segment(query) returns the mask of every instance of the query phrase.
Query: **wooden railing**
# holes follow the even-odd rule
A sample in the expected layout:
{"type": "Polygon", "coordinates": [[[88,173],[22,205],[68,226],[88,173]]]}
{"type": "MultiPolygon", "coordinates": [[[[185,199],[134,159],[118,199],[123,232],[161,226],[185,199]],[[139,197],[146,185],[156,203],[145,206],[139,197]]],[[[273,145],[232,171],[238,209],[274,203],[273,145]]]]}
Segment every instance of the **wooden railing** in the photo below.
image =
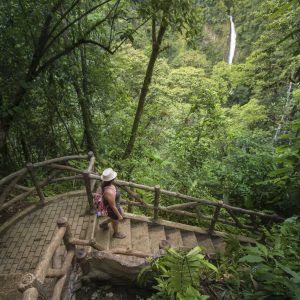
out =
{"type": "MultiPolygon", "coordinates": [[[[258,229],[262,221],[282,221],[283,219],[278,216],[231,206],[220,201],[212,201],[161,189],[159,185],[153,187],[131,182],[116,180],[116,184],[125,191],[128,197],[124,197],[123,203],[128,204],[128,211],[131,212],[133,207],[140,207],[151,211],[154,223],[158,221],[161,213],[166,213],[209,221],[208,233],[213,234],[217,223],[224,224],[252,231],[258,229]],[[162,205],[164,196],[179,199],[184,202],[166,206],[162,205]],[[197,213],[199,206],[212,207],[213,211],[211,216],[197,213]],[[150,193],[151,200],[144,200],[141,194],[150,193]],[[142,189],[142,193],[136,191],[142,189]]],[[[94,212],[93,199],[93,193],[96,181],[101,179],[95,168],[95,157],[91,151],[86,155],[67,156],[36,163],[30,163],[24,168],[5,177],[0,180],[0,211],[28,198],[34,194],[38,194],[39,202],[35,205],[44,205],[48,203],[48,198],[44,196],[43,188],[49,184],[63,182],[71,180],[80,180],[84,182],[88,203],[89,212],[94,212]],[[88,160],[88,167],[84,171],[67,164],[74,160],[88,160]],[[44,180],[39,182],[37,174],[41,170],[50,169],[50,172],[44,180]],[[31,180],[32,186],[28,187],[19,183],[28,175],[31,180]],[[64,172],[69,172],[66,174],[60,174],[64,172]]],[[[90,247],[100,251],[107,251],[93,239],[83,240],[73,238],[66,218],[62,218],[57,221],[58,229],[55,235],[34,272],[24,274],[18,289],[23,292],[23,299],[35,299],[43,294],[42,284],[47,276],[57,279],[53,293],[52,299],[59,299],[75,254],[79,262],[84,260],[86,252],[76,252],[76,245],[90,247]],[[67,253],[61,268],[50,268],[50,263],[56,250],[63,239],[67,253]]],[[[146,258],[149,254],[127,249],[112,249],[109,253],[128,255],[146,258]]]]}
{"type": "Polygon", "coordinates": [[[88,273],[90,271],[85,269],[87,266],[85,259],[89,250],[82,248],[82,246],[87,246],[103,252],[107,252],[111,254],[120,254],[145,258],[150,256],[150,254],[140,252],[129,249],[116,249],[106,250],[93,239],[88,240],[84,240],[73,238],[70,227],[66,218],[62,217],[57,220],[58,229],[56,232],[47,248],[33,273],[24,273],[18,285],[18,289],[23,295],[23,300],[35,300],[39,298],[42,299],[49,299],[49,295],[45,296],[45,291],[43,285],[46,278],[52,278],[56,280],[51,299],[56,300],[62,299],[61,298],[62,291],[71,268],[73,259],[75,255],[84,273],[88,273]],[[55,261],[56,251],[61,244],[63,240],[65,248],[67,252],[64,261],[60,267],[52,268],[50,267],[51,261],[55,261]],[[76,249],[76,246],[81,246],[80,248],[76,249]]]}
{"type": "MultiPolygon", "coordinates": [[[[153,211],[153,221],[155,222],[159,217],[159,212],[162,212],[176,215],[189,217],[209,221],[210,223],[208,233],[213,234],[216,224],[219,223],[253,231],[257,231],[260,225],[269,222],[279,222],[285,220],[276,214],[269,214],[241,208],[233,206],[223,203],[223,201],[213,201],[185,195],[180,193],[169,191],[161,189],[159,185],[152,187],[131,182],[116,180],[116,184],[127,193],[131,200],[122,200],[123,203],[128,204],[128,207],[131,211],[133,206],[149,209],[153,211]],[[161,200],[161,196],[167,196],[176,198],[184,201],[188,203],[173,204],[168,206],[164,206],[160,204],[161,200]],[[212,216],[205,215],[185,210],[186,209],[191,209],[196,210],[201,206],[215,207],[212,216]],[[153,205],[146,202],[135,190],[140,188],[141,190],[153,193],[153,205]],[[220,217],[221,213],[226,214],[226,219],[220,217]]],[[[99,175],[91,174],[90,177],[94,179],[100,180],[99,175]]]]}
{"type": "MultiPolygon", "coordinates": [[[[149,209],[153,211],[153,222],[157,221],[161,212],[166,213],[209,221],[209,234],[213,233],[216,225],[218,223],[232,226],[247,230],[256,231],[262,223],[265,224],[270,221],[280,221],[284,220],[280,216],[245,209],[228,205],[220,201],[212,201],[161,189],[159,185],[153,187],[126,181],[116,180],[116,184],[127,193],[128,197],[122,202],[128,204],[128,211],[131,212],[133,206],[149,209]],[[176,198],[186,202],[164,206],[161,203],[161,198],[166,196],[176,198]],[[151,197],[153,201],[145,201],[136,190],[140,190],[152,193],[151,197]],[[211,215],[204,215],[198,211],[203,206],[215,208],[211,215]]],[[[82,180],[84,183],[90,212],[94,212],[93,199],[93,193],[96,182],[101,180],[100,176],[96,173],[95,164],[95,157],[91,151],[86,155],[81,155],[67,156],[44,161],[45,162],[31,163],[27,164],[26,167],[0,180],[0,191],[2,190],[0,197],[0,211],[14,205],[17,201],[21,201],[34,194],[37,194],[39,198],[39,206],[45,204],[46,199],[43,193],[43,189],[46,185],[71,180],[82,180]],[[88,165],[86,169],[82,170],[66,164],[73,160],[88,160],[88,165]],[[38,181],[36,173],[40,168],[52,170],[44,181],[38,181]],[[18,184],[26,174],[31,176],[32,187],[28,187],[18,184]],[[22,192],[9,198],[10,193],[16,191],[22,192]],[[57,175],[63,172],[68,172],[67,176],[64,175],[59,177],[57,175]]]]}
{"type": "MultiPolygon", "coordinates": [[[[88,197],[89,207],[90,211],[93,210],[93,201],[91,192],[94,188],[96,181],[89,178],[90,174],[95,174],[95,158],[93,153],[91,151],[86,155],[74,155],[62,157],[35,163],[29,163],[23,168],[5,177],[0,180],[0,211],[8,209],[32,196],[37,195],[39,200],[23,211],[27,214],[37,206],[44,205],[47,199],[43,191],[43,188],[50,184],[68,181],[80,180],[82,183],[85,182],[86,190],[88,197]],[[73,161],[88,161],[88,167],[84,170],[80,169],[68,164],[73,161]],[[40,173],[45,173],[46,170],[46,178],[40,181],[39,182],[40,173]],[[67,176],[60,176],[61,174],[67,172],[67,176]],[[31,184],[28,188],[24,182],[31,184]]],[[[6,225],[0,227],[0,233],[8,227],[6,225]]],[[[11,220],[14,222],[17,220],[11,220]]]]}

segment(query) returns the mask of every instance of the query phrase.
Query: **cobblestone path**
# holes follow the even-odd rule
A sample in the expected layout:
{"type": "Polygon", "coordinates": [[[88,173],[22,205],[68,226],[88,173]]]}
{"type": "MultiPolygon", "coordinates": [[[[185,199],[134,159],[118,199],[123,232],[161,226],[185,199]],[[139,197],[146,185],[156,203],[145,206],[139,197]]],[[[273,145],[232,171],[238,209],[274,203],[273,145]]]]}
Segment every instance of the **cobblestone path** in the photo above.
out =
{"type": "Polygon", "coordinates": [[[89,217],[84,215],[87,204],[87,200],[85,196],[73,196],[75,197],[65,199],[55,203],[50,204],[30,214],[22,219],[16,224],[8,229],[0,238],[0,273],[7,273],[32,272],[36,266],[47,246],[50,242],[54,233],[57,229],[56,221],[60,217],[66,217],[71,227],[71,231],[74,237],[84,239],[88,227],[89,217]]]}

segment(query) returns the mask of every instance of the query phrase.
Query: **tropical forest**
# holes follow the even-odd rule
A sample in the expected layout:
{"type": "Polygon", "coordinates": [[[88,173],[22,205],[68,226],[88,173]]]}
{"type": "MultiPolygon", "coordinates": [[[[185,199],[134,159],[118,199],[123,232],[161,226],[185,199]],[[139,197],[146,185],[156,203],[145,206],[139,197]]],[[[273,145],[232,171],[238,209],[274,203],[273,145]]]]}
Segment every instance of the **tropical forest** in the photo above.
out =
{"type": "MultiPolygon", "coordinates": [[[[138,276],[138,284],[152,291],[149,297],[135,299],[300,299],[300,24],[300,0],[30,0],[5,0],[0,3],[0,181],[27,165],[34,185],[46,174],[36,169],[35,178],[28,165],[60,157],[91,154],[95,160],[94,176],[109,167],[118,173],[118,179],[163,190],[213,203],[212,206],[190,206],[185,213],[169,214],[166,207],[184,207],[184,202],[161,193],[160,202],[162,209],[158,218],[226,233],[226,249],[218,256],[207,256],[200,245],[189,250],[168,248],[162,256],[153,258],[138,276]],[[243,212],[251,211],[275,217],[272,219],[262,218],[258,228],[253,215],[251,220],[244,218],[243,212]],[[213,208],[219,206],[236,208],[238,217],[213,208]],[[237,235],[255,239],[255,243],[240,243],[235,239],[237,235]],[[218,217],[225,222],[214,224],[218,217]]],[[[37,195],[32,195],[22,202],[14,201],[13,212],[6,208],[4,196],[0,198],[2,224],[15,212],[36,202],[41,193],[37,189],[37,195]]],[[[85,186],[85,182],[76,180],[49,185],[42,189],[45,197],[85,186]]],[[[137,199],[143,199],[145,207],[134,207],[123,205],[124,210],[142,216],[153,203],[153,196],[139,190],[137,199]]],[[[75,161],[67,165],[72,176],[72,168],[84,169],[85,165],[80,161],[75,161]]],[[[8,195],[9,183],[0,187],[2,193],[8,195]]],[[[18,189],[29,182],[29,177],[23,177],[18,189]]],[[[121,190],[122,199],[127,197],[121,190]]]]}

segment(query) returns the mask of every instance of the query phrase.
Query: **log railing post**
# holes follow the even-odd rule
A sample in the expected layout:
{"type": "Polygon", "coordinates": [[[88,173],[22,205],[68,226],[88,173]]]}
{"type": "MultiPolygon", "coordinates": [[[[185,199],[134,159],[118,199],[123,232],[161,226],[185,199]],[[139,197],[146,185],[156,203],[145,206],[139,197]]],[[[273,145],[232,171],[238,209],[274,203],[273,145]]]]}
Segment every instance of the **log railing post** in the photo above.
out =
{"type": "Polygon", "coordinates": [[[40,199],[40,203],[43,204],[45,203],[45,198],[42,191],[40,186],[35,175],[34,166],[32,163],[27,163],[26,167],[31,176],[33,184],[35,188],[40,199]]]}
{"type": "Polygon", "coordinates": [[[88,152],[88,157],[89,165],[87,171],[92,172],[96,171],[95,170],[95,157],[93,152],[91,151],[88,152]]]}
{"type": "MultiPolygon", "coordinates": [[[[127,212],[130,213],[132,213],[132,204],[129,203],[127,208],[127,212]]],[[[130,195],[129,196],[129,200],[132,200],[133,202],[134,198],[130,195]]],[[[132,187],[130,187],[130,190],[133,192],[135,192],[135,189],[132,187]]],[[[134,181],[129,182],[132,183],[134,183],[134,181]]]]}
{"type": "Polygon", "coordinates": [[[203,217],[203,214],[201,210],[200,205],[199,205],[195,207],[196,216],[199,226],[200,224],[200,222],[203,217]]]}
{"type": "Polygon", "coordinates": [[[81,248],[82,249],[77,249],[75,253],[77,261],[78,262],[84,276],[88,274],[90,270],[88,261],[87,256],[87,252],[86,250],[81,248]]]}
{"type": "Polygon", "coordinates": [[[19,292],[23,293],[23,299],[30,300],[34,300],[38,299],[38,291],[36,287],[37,284],[37,280],[34,274],[30,273],[24,273],[19,283],[17,289],[18,287],[19,292]]]}
{"type": "Polygon", "coordinates": [[[226,210],[228,213],[232,218],[236,224],[237,227],[242,228],[243,228],[243,226],[237,217],[230,209],[226,209],[226,210]]]}
{"type": "Polygon", "coordinates": [[[160,195],[160,186],[158,185],[155,186],[154,195],[154,218],[153,218],[155,222],[158,218],[159,211],[158,207],[159,209],[160,195]]]}
{"type": "Polygon", "coordinates": [[[72,238],[72,234],[71,231],[70,226],[66,218],[64,217],[62,217],[57,220],[57,225],[59,228],[64,227],[66,228],[66,230],[63,238],[64,244],[68,252],[70,250],[75,250],[75,245],[71,244],[70,242],[72,238]]]}
{"type": "Polygon", "coordinates": [[[254,230],[258,230],[258,226],[256,216],[254,215],[250,215],[251,222],[253,227],[254,227],[254,230]]]}
{"type": "Polygon", "coordinates": [[[209,226],[208,234],[211,235],[213,233],[215,225],[219,216],[220,211],[223,205],[223,201],[218,201],[218,205],[215,209],[213,217],[211,221],[210,228],[209,226]]]}
{"type": "Polygon", "coordinates": [[[88,200],[90,213],[91,212],[92,212],[94,208],[93,201],[93,197],[91,187],[90,173],[89,171],[84,171],[83,174],[83,176],[85,184],[87,196],[88,200]]]}
{"type": "Polygon", "coordinates": [[[39,294],[37,289],[35,287],[31,287],[33,288],[30,288],[25,291],[24,290],[23,296],[23,300],[34,300],[38,299],[39,294]]]}

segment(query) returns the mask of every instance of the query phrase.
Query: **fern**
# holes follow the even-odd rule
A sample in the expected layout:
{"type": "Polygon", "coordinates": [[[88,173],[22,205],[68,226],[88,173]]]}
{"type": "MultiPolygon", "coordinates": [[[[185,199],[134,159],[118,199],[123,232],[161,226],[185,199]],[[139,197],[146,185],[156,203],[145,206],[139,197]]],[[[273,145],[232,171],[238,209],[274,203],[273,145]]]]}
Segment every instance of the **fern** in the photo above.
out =
{"type": "Polygon", "coordinates": [[[216,272],[218,272],[217,268],[211,263],[204,259],[204,255],[201,254],[201,248],[198,246],[186,253],[177,251],[173,249],[168,249],[166,254],[162,257],[150,263],[150,267],[147,267],[141,271],[138,278],[140,281],[144,279],[145,280],[147,272],[152,271],[155,275],[154,276],[156,283],[153,287],[158,292],[150,299],[163,299],[164,297],[168,297],[168,299],[200,299],[202,300],[207,299],[207,296],[201,295],[199,291],[195,288],[199,288],[201,273],[201,269],[210,269],[216,272]]]}

